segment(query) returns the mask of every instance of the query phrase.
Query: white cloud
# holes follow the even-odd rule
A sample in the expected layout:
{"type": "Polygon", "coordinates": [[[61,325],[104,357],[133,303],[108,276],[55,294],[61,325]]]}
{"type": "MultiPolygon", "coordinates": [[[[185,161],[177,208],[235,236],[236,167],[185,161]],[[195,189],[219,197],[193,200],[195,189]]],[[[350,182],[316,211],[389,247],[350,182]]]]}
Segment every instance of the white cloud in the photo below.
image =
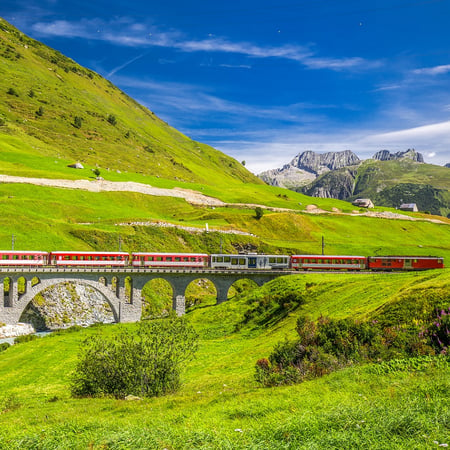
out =
{"type": "Polygon", "coordinates": [[[127,18],[106,22],[100,19],[84,19],[78,22],[71,22],[64,20],[58,20],[51,22],[37,22],[31,27],[39,36],[56,36],[70,38],[80,38],[94,40],[105,41],[115,45],[138,47],[148,47],[155,46],[175,49],[187,53],[202,52],[232,53],[254,58],[279,58],[295,61],[312,70],[325,69],[337,71],[355,69],[368,69],[381,65],[381,61],[369,61],[360,57],[350,57],[334,58],[318,56],[310,47],[293,44],[289,44],[278,46],[262,46],[248,42],[233,42],[225,38],[212,36],[207,39],[190,39],[177,30],[162,31],[154,25],[146,25],[134,22],[127,18]]]}
{"type": "Polygon", "coordinates": [[[438,75],[445,74],[450,72],[450,64],[446,64],[448,65],[441,65],[432,67],[416,69],[412,71],[414,74],[425,75],[438,75]]]}
{"type": "Polygon", "coordinates": [[[350,129],[327,134],[300,129],[289,131],[275,130],[271,136],[268,132],[259,136],[245,136],[240,140],[223,140],[210,143],[216,147],[239,160],[245,159],[247,168],[256,174],[266,170],[281,167],[288,162],[297,154],[307,150],[315,151],[320,153],[341,151],[350,149],[362,159],[371,158],[378,150],[387,149],[393,152],[404,151],[412,147],[425,156],[425,162],[442,165],[450,162],[450,122],[443,122],[419,127],[382,133],[372,130],[364,130],[350,129]]]}

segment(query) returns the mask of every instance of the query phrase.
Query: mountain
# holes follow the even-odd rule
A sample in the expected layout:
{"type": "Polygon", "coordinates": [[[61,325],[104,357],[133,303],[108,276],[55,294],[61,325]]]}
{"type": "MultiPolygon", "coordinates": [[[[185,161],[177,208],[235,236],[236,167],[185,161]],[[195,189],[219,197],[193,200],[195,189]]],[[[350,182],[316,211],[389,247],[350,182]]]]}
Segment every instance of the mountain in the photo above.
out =
{"type": "Polygon", "coordinates": [[[234,159],[208,146],[192,140],[170,126],[98,74],[79,65],[69,58],[37,41],[28,37],[4,20],[0,18],[0,127],[1,165],[12,174],[18,175],[27,174],[40,176],[40,169],[52,161],[69,164],[79,162],[86,166],[121,172],[132,172],[175,180],[212,184],[218,181],[262,183],[234,159]]]}
{"type": "Polygon", "coordinates": [[[370,198],[378,205],[393,207],[398,207],[403,203],[416,203],[420,210],[446,216],[450,213],[450,182],[446,168],[424,163],[423,155],[412,148],[402,152],[391,153],[388,149],[379,151],[370,159],[362,162],[352,151],[318,154],[308,151],[299,154],[292,161],[281,168],[264,172],[259,175],[262,180],[271,185],[285,187],[314,197],[329,198],[351,201],[359,197],[370,198]]]}
{"type": "Polygon", "coordinates": [[[354,153],[349,150],[339,152],[331,152],[320,154],[310,151],[306,151],[298,155],[289,163],[285,165],[280,169],[270,170],[259,174],[259,177],[268,184],[276,186],[291,188],[301,186],[310,183],[322,174],[345,167],[359,164],[361,161],[354,153]]]}
{"type": "Polygon", "coordinates": [[[359,197],[369,198],[377,205],[392,207],[398,207],[404,203],[416,203],[419,211],[427,211],[433,214],[448,216],[450,212],[450,181],[446,168],[435,165],[419,163],[414,158],[406,158],[381,160],[377,159],[366,160],[353,170],[346,168],[327,173],[313,181],[309,186],[298,189],[310,196],[335,198],[351,201],[359,197]]]}
{"type": "Polygon", "coordinates": [[[424,163],[423,155],[417,152],[413,149],[409,149],[403,152],[390,153],[389,150],[382,150],[376,153],[373,157],[373,159],[383,161],[397,160],[405,158],[408,158],[415,162],[424,163]]]}

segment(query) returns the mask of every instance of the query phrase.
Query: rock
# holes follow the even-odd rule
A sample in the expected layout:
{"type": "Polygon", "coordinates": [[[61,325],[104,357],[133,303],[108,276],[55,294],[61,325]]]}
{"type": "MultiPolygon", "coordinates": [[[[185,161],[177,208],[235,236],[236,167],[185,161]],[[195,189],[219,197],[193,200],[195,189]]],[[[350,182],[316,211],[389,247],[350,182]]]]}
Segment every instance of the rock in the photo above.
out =
{"type": "Polygon", "coordinates": [[[84,169],[84,167],[81,163],[77,162],[78,163],[71,164],[66,167],[72,168],[79,169],[84,169]]]}
{"type": "Polygon", "coordinates": [[[143,399],[137,396],[131,395],[127,395],[124,399],[128,401],[134,401],[141,400],[143,399]]]}
{"type": "Polygon", "coordinates": [[[310,151],[306,151],[294,157],[292,161],[281,168],[263,172],[258,176],[268,184],[275,186],[290,188],[299,187],[311,183],[320,175],[327,172],[349,166],[358,165],[361,161],[354,153],[349,150],[339,152],[331,152],[320,154],[310,151]]]}
{"type": "Polygon", "coordinates": [[[97,323],[113,323],[115,322],[113,313],[109,304],[102,294],[92,288],[81,283],[74,283],[64,282],[47,289],[35,297],[22,314],[20,321],[30,324],[37,330],[53,330],[70,327],[74,325],[87,326],[97,323]]]}
{"type": "Polygon", "coordinates": [[[421,153],[417,152],[413,149],[408,149],[407,151],[401,152],[392,153],[388,150],[382,150],[378,152],[374,155],[372,159],[380,160],[381,161],[398,160],[402,159],[407,158],[420,163],[424,163],[424,159],[421,153]]]}
{"type": "Polygon", "coordinates": [[[5,338],[14,337],[31,334],[34,334],[36,330],[34,328],[31,324],[25,323],[19,323],[15,325],[6,325],[0,326],[0,338],[5,338]]]}

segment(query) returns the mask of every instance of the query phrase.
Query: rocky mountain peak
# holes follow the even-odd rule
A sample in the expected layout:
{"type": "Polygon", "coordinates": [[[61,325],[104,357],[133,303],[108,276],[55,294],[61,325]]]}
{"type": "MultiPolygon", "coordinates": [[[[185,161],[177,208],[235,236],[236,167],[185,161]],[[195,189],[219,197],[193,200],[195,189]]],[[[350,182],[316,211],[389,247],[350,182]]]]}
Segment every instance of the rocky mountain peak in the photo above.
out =
{"type": "Polygon", "coordinates": [[[312,151],[306,151],[296,156],[289,164],[289,165],[315,174],[316,176],[330,170],[336,170],[345,167],[358,164],[362,161],[350,150],[346,150],[339,152],[330,152],[319,154],[312,151]]]}
{"type": "Polygon", "coordinates": [[[320,175],[327,172],[349,166],[358,165],[361,161],[353,152],[349,150],[338,152],[330,152],[321,154],[310,151],[303,152],[294,157],[291,162],[285,165],[280,169],[269,170],[261,173],[259,177],[268,184],[283,187],[289,188],[310,183],[316,179],[320,175]]]}
{"type": "Polygon", "coordinates": [[[415,162],[424,163],[424,159],[422,154],[413,149],[408,149],[407,151],[401,152],[392,153],[388,150],[383,150],[379,151],[374,155],[372,159],[383,161],[397,160],[402,159],[410,159],[415,162]]]}

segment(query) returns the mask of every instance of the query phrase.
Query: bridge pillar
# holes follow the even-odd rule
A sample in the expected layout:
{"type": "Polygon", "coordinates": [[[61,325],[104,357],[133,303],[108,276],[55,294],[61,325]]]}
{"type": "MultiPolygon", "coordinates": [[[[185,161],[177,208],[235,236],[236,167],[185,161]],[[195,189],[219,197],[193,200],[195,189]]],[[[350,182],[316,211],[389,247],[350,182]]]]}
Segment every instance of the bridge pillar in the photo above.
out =
{"type": "Polygon", "coordinates": [[[177,316],[181,316],[185,314],[185,296],[183,295],[174,295],[172,306],[174,311],[176,312],[177,316]]]}

